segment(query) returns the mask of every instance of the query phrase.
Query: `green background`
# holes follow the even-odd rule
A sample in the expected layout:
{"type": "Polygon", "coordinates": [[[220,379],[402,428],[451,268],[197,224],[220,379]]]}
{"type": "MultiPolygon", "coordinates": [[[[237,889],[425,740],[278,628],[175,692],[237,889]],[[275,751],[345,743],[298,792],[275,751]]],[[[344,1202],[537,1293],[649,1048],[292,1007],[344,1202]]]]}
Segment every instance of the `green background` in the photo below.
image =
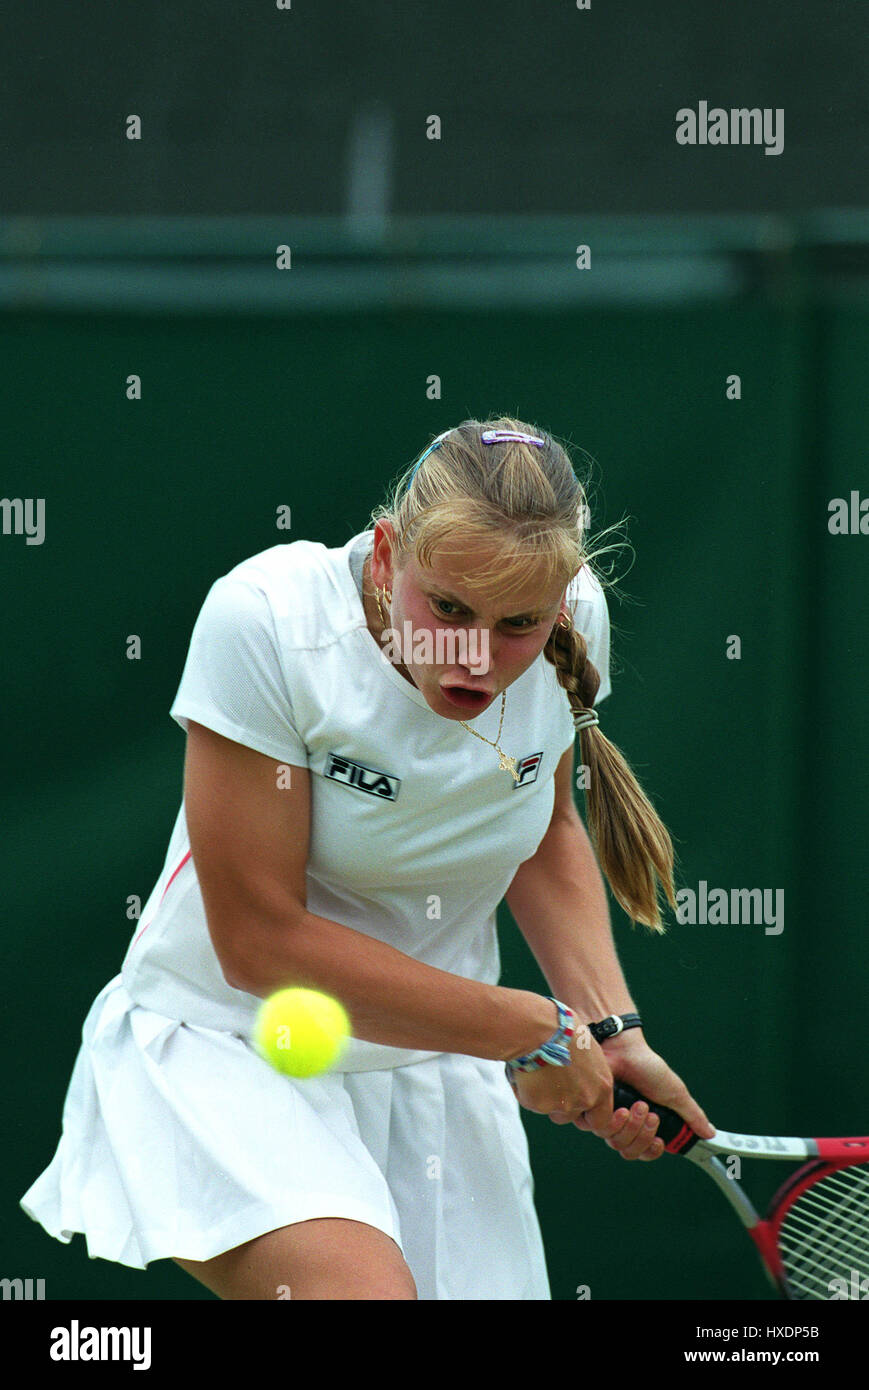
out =
{"type": "MultiPolygon", "coordinates": [[[[678,884],[784,889],[784,932],[767,936],[761,925],[677,925],[657,940],[612,908],[617,945],[653,1046],[681,1073],[713,1122],[730,1129],[779,1133],[866,1131],[864,1025],[869,998],[864,890],[867,828],[866,611],[869,536],[830,536],[826,504],[867,481],[864,404],[869,356],[869,307],[814,246],[796,247],[772,275],[762,254],[738,293],[682,301],[451,309],[423,301],[291,314],[11,308],[2,320],[3,495],[46,498],[46,543],[2,537],[3,928],[6,1041],[6,1131],[2,1184],[4,1274],[46,1278],[48,1298],[211,1298],[167,1261],[141,1272],[87,1257],[82,1236],[63,1247],[23,1215],[16,1202],[52,1157],[83,1019],[96,993],[118,970],[136,924],[125,916],[128,895],[146,899],[160,869],[182,789],[183,734],[168,716],[196,616],[210,584],[244,557],[282,541],[311,537],[336,546],[363,527],[387,485],[437,432],[466,417],[512,412],[574,444],[580,477],[590,454],[593,529],[624,519],[633,550],[614,557],[612,696],[602,704],[603,730],[625,753],[677,842],[678,884]],[[128,373],[142,376],[143,400],[124,398],[128,373]],[[741,374],[742,400],[725,399],[725,377],[741,374]],[[443,399],[425,399],[429,373],[442,376],[443,399]],[[142,660],[125,659],[128,634],[142,636],[142,660]],[[292,532],[275,530],[279,506],[292,507],[292,532]],[[743,640],[740,661],[724,655],[731,633],[743,640]]],[[[584,1284],[595,1299],[770,1297],[750,1244],[713,1186],[669,1156],[654,1164],[627,1164],[593,1137],[525,1113],[554,1299],[573,1299],[584,1284]]],[[[502,912],[503,983],[536,989],[544,984],[505,907],[502,912]]],[[[774,1180],[745,1166],[750,1191],[770,1192],[774,1180]]]]}

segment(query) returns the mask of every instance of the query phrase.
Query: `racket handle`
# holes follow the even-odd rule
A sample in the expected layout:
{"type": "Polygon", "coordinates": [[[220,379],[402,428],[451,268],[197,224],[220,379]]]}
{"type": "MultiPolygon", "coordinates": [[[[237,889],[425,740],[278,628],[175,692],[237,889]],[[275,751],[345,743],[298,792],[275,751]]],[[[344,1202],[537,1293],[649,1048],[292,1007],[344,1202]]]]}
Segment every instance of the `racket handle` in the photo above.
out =
{"type": "Polygon", "coordinates": [[[667,1152],[684,1155],[698,1140],[698,1136],[675,1111],[651,1101],[623,1082],[615,1081],[613,1091],[613,1110],[620,1108],[630,1109],[637,1101],[645,1101],[651,1112],[661,1117],[656,1135],[664,1141],[667,1152]]]}

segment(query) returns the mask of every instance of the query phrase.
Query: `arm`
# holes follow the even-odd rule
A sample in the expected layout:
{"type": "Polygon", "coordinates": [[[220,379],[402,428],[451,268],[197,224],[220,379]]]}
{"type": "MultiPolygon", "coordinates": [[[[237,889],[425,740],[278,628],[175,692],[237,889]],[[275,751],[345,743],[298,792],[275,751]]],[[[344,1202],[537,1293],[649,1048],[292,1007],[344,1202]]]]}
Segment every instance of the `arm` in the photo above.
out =
{"type": "Polygon", "coordinates": [[[419,962],[391,946],[306,910],[306,868],[310,835],[310,774],[307,768],[292,766],[290,786],[277,787],[276,761],[191,721],[187,736],[184,801],[192,854],[203,898],[210,937],[228,985],[264,998],[284,986],[301,985],[333,994],[345,1003],[355,1038],[403,1048],[460,1053],[503,1060],[536,1048],[554,1031],[557,1015],[553,1004],[541,995],[470,980],[419,962]]]}
{"type": "Polygon", "coordinates": [[[573,1008],[583,1022],[597,1021],[610,1014],[637,1011],[617,959],[603,879],[572,794],[573,750],[569,748],[560,760],[555,776],[555,802],[550,825],[534,856],[521,864],[504,898],[555,996],[573,1008]]]}
{"type": "MultiPolygon", "coordinates": [[[[595,1022],[608,1015],[638,1011],[619,965],[613,940],[604,882],[585,829],[572,797],[573,748],[564,753],[555,774],[555,800],[550,825],[534,856],[519,867],[505,898],[555,997],[574,1009],[583,1023],[595,1022]]],[[[700,1106],[694,1101],[684,1083],[647,1044],[643,1029],[635,1028],[604,1041],[601,1045],[614,1078],[626,1081],[650,1099],[674,1108],[703,1138],[715,1133],[700,1106]]],[[[579,1118],[573,1122],[609,1140],[619,1134],[619,1146],[631,1143],[630,1156],[655,1156],[651,1148],[644,1150],[645,1138],[631,1142],[645,1116],[645,1107],[635,1107],[636,1118],[602,1127],[579,1118]]]]}

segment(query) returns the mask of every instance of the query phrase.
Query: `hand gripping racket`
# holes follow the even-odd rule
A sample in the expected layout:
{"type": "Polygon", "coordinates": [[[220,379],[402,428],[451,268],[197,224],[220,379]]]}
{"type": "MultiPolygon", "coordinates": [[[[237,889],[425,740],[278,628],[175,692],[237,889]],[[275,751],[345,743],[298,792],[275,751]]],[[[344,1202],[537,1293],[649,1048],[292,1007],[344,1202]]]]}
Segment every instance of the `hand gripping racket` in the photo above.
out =
{"type": "Polygon", "coordinates": [[[661,1116],[657,1132],[668,1152],[686,1157],[713,1178],[738,1215],[755,1244],[774,1287],[786,1299],[824,1300],[869,1298],[869,1137],[831,1138],[770,1137],[717,1131],[714,1139],[701,1140],[677,1113],[647,1100],[629,1086],[615,1082],[612,1109],[629,1108],[639,1100],[646,1100],[651,1112],[661,1116]],[[734,1156],[783,1161],[809,1160],[787,1179],[772,1199],[766,1217],[761,1219],[745,1192],[717,1156],[734,1156]]]}

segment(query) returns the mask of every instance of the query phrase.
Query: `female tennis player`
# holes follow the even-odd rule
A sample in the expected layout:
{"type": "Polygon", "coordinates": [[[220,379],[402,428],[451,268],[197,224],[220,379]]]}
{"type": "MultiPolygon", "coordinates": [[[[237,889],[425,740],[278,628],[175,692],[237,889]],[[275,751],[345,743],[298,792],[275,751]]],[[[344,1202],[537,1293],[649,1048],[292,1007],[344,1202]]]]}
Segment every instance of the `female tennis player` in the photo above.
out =
{"type": "Polygon", "coordinates": [[[664,1150],[646,1106],[612,1112],[614,1077],[678,1112],[704,1138],[715,1133],[682,1081],[649,1045],[615,954],[598,855],[616,898],[633,920],[661,931],[658,884],[675,907],[672,842],[618,750],[602,734],[593,702],[608,691],[609,629],[603,590],[584,547],[585,496],[564,447],[522,421],[466,421],[436,438],[372,518],[373,526],[336,548],[300,539],[246,559],[212,586],[199,613],[172,715],[187,733],[184,794],[163,867],[119,972],[97,996],[86,1019],[54,1159],[21,1200],[24,1210],[62,1242],[84,1232],[89,1254],[138,1268],[169,1257],[223,1299],[550,1299],[520,1106],[597,1135],[626,1159],[653,1160],[664,1150]],[[354,1035],[336,1070],[304,1081],[281,1076],[254,1051],[250,1032],[261,999],[290,984],[320,989],[345,1003],[354,1035]],[[500,986],[495,911],[503,898],[539,962],[552,996],[500,986]],[[590,840],[573,801],[573,753],[576,727],[587,772],[590,840]]]}

